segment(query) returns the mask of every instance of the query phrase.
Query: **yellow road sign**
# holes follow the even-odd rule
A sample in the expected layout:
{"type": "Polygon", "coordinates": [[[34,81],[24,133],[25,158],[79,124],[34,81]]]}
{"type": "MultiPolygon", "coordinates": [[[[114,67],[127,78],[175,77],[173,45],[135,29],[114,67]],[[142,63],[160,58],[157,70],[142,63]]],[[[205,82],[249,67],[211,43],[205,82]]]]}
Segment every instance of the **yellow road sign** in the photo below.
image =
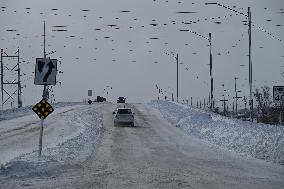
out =
{"type": "Polygon", "coordinates": [[[40,102],[35,105],[32,109],[39,117],[40,119],[44,119],[55,110],[53,108],[45,99],[42,99],[40,102]]]}

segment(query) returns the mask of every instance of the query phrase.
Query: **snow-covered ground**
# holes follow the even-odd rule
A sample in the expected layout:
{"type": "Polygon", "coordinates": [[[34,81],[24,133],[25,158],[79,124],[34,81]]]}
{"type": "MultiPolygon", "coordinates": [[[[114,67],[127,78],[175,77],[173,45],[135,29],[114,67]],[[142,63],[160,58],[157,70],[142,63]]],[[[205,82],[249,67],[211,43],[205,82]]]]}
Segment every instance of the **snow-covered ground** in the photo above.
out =
{"type": "Polygon", "coordinates": [[[151,101],[149,104],[153,107],[159,110],[168,121],[188,134],[188,135],[193,136],[206,141],[210,143],[241,154],[276,163],[284,164],[284,126],[261,124],[263,123],[252,123],[235,119],[228,118],[208,111],[198,109],[181,104],[168,101],[151,101]]]}
{"type": "MultiPolygon", "coordinates": [[[[10,189],[21,188],[114,188],[132,189],[133,188],[216,188],[225,189],[229,188],[274,189],[282,189],[284,184],[284,166],[250,157],[244,157],[220,148],[196,137],[192,137],[165,119],[158,109],[142,104],[124,104],[132,108],[135,113],[135,127],[127,126],[113,126],[113,112],[120,105],[108,103],[96,103],[92,105],[76,105],[59,108],[47,119],[44,134],[44,146],[43,155],[40,159],[37,154],[38,134],[38,119],[32,115],[17,118],[0,122],[2,133],[0,130],[0,158],[6,154],[13,154],[13,149],[18,155],[0,168],[0,188],[10,189]],[[22,148],[24,152],[19,153],[22,148]]],[[[165,117],[165,110],[178,113],[174,115],[168,114],[172,120],[182,120],[182,109],[191,112],[193,122],[206,122],[209,115],[201,111],[189,110],[184,105],[153,102],[152,106],[160,107],[165,117]]]]}
{"type": "Polygon", "coordinates": [[[17,168],[24,170],[23,166],[31,165],[46,164],[51,161],[54,162],[67,162],[81,160],[88,156],[89,153],[93,153],[93,150],[89,150],[91,145],[94,150],[94,145],[99,141],[99,137],[102,130],[102,109],[106,103],[96,103],[92,105],[88,105],[80,103],[60,103],[54,105],[55,111],[45,119],[43,141],[43,154],[42,158],[38,159],[38,147],[40,120],[31,110],[31,107],[26,107],[18,109],[4,111],[1,115],[2,121],[0,121],[0,161],[1,169],[13,169],[17,168]]]}

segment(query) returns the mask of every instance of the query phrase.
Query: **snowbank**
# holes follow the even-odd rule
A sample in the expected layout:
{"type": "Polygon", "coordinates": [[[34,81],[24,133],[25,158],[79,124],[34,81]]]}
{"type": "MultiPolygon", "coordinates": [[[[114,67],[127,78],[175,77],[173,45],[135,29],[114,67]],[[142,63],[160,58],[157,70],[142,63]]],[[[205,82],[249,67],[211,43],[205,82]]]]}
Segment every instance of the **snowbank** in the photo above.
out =
{"type": "Polygon", "coordinates": [[[189,135],[205,140],[211,143],[241,154],[281,164],[284,164],[284,126],[279,126],[256,123],[252,123],[235,119],[228,118],[209,112],[173,102],[165,101],[151,101],[150,105],[160,111],[167,120],[181,129],[189,135]]]}
{"type": "MultiPolygon", "coordinates": [[[[15,137],[11,136],[9,142],[0,148],[2,153],[0,156],[0,172],[9,172],[17,174],[16,172],[25,172],[30,169],[21,169],[25,167],[37,165],[47,165],[51,162],[58,164],[83,161],[92,153],[94,153],[96,146],[99,141],[102,130],[102,109],[105,105],[105,103],[89,105],[75,105],[72,103],[63,103],[55,106],[56,107],[62,107],[56,109],[46,122],[44,133],[43,155],[42,158],[38,159],[38,147],[36,143],[38,140],[38,132],[32,132],[36,129],[29,129],[25,132],[19,133],[13,133],[15,137]],[[27,135],[27,137],[23,137],[23,135],[27,135]],[[14,169],[18,170],[14,172],[14,169]]],[[[0,129],[2,133],[9,133],[1,130],[5,127],[1,127],[1,124],[11,122],[11,124],[19,123],[15,125],[16,128],[20,127],[22,130],[26,127],[28,127],[28,123],[32,122],[34,118],[38,118],[34,115],[23,116],[23,110],[28,107],[18,110],[19,114],[15,113],[14,117],[19,117],[17,118],[0,122],[0,129]],[[21,127],[20,123],[23,123],[26,126],[21,127]]],[[[33,125],[29,127],[37,127],[33,125]]],[[[29,114],[28,111],[25,113],[29,114]]]]}

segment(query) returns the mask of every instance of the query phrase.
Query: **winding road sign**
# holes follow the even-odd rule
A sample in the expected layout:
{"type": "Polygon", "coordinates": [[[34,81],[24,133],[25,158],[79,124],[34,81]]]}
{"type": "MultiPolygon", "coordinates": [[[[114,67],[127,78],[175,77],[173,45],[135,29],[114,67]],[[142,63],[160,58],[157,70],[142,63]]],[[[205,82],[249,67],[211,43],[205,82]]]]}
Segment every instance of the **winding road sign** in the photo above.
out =
{"type": "Polygon", "coordinates": [[[34,84],[37,85],[56,85],[57,64],[57,59],[51,59],[37,58],[36,60],[35,75],[34,84]]]}

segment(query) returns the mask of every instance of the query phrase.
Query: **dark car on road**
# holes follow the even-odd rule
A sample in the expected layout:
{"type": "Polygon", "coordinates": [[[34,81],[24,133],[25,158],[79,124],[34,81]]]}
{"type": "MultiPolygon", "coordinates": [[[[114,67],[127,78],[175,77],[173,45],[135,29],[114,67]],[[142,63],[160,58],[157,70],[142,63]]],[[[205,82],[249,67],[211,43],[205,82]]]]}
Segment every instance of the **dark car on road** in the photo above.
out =
{"type": "Polygon", "coordinates": [[[117,103],[125,103],[125,99],[127,99],[123,97],[119,97],[117,101],[117,103]]]}
{"type": "Polygon", "coordinates": [[[114,115],[115,113],[114,120],[114,124],[115,126],[119,124],[131,124],[129,125],[134,126],[134,114],[130,108],[118,108],[116,112],[113,112],[114,115]]]}

